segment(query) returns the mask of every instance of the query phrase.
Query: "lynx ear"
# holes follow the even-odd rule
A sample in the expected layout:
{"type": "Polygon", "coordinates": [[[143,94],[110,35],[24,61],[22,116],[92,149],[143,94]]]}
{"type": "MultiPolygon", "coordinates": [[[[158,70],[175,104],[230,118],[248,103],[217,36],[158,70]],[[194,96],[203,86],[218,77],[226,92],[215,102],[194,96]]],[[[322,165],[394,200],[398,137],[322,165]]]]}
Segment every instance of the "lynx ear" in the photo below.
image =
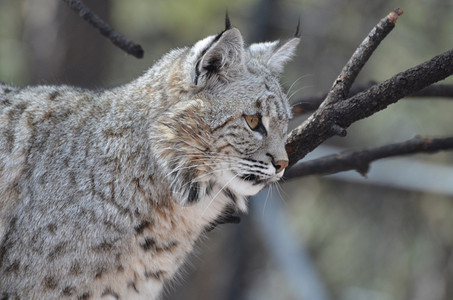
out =
{"type": "Polygon", "coordinates": [[[242,66],[243,60],[243,39],[238,29],[232,28],[233,29],[228,29],[215,37],[211,37],[199,42],[194,47],[196,52],[198,47],[198,59],[196,60],[195,71],[193,78],[194,84],[200,86],[206,85],[209,80],[215,75],[222,74],[226,74],[231,69],[242,66]],[[201,48],[199,43],[208,44],[201,48]]]}
{"type": "Polygon", "coordinates": [[[295,54],[296,48],[299,43],[300,39],[299,37],[295,37],[282,44],[278,41],[272,42],[260,43],[252,44],[248,49],[251,56],[262,64],[266,66],[272,73],[278,76],[283,72],[284,66],[287,62],[291,60],[295,54]]]}

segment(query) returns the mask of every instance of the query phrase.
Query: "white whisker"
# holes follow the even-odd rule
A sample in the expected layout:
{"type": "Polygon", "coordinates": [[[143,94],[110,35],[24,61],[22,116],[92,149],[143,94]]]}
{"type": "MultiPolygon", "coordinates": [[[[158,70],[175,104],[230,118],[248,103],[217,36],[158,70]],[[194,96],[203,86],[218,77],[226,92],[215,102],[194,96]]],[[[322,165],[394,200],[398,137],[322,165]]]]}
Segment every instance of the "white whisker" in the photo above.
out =
{"type": "Polygon", "coordinates": [[[287,92],[288,95],[290,93],[292,88],[296,83],[302,79],[313,75],[311,74],[307,74],[303,75],[299,77],[292,83],[287,92]]]}
{"type": "Polygon", "coordinates": [[[288,101],[290,101],[290,100],[295,94],[304,89],[314,87],[311,85],[307,85],[309,86],[304,86],[296,90],[289,96],[288,97],[288,101]]]}
{"type": "Polygon", "coordinates": [[[284,193],[283,189],[281,194],[280,189],[281,188],[278,183],[277,181],[276,183],[276,188],[277,192],[279,195],[280,202],[281,201],[285,204],[286,204],[285,197],[283,197],[282,193],[284,193]]]}
{"type": "Polygon", "coordinates": [[[210,206],[213,202],[216,197],[225,189],[227,185],[233,181],[238,175],[237,173],[236,175],[235,175],[223,185],[221,189],[214,195],[208,204],[208,205],[203,211],[201,216],[203,216],[206,211],[210,206]]]}
{"type": "Polygon", "coordinates": [[[171,175],[182,170],[189,169],[195,169],[199,167],[206,167],[217,166],[218,164],[219,163],[214,163],[206,164],[208,163],[204,163],[200,164],[194,164],[189,166],[181,167],[176,168],[169,173],[164,177],[168,178],[171,175]]]}
{"type": "Polygon", "coordinates": [[[270,185],[268,188],[267,197],[266,195],[265,203],[264,203],[262,212],[263,216],[264,216],[267,203],[268,199],[269,201],[269,196],[270,196],[273,186],[274,185],[270,185]]]}
{"type": "MultiPolygon", "coordinates": [[[[194,182],[200,182],[203,177],[209,176],[217,172],[221,172],[234,170],[234,168],[222,168],[224,169],[212,170],[212,171],[201,175],[196,177],[191,181],[186,183],[179,188],[182,190],[184,190],[185,189],[187,185],[191,184],[194,182]]],[[[181,194],[185,193],[181,191],[180,194],[181,194]]]]}
{"type": "Polygon", "coordinates": [[[230,168],[226,168],[215,170],[210,171],[212,172],[208,172],[199,176],[198,175],[195,179],[198,181],[203,178],[207,176],[211,175],[217,172],[219,172],[235,170],[235,168],[233,167],[228,167],[230,168]]]}

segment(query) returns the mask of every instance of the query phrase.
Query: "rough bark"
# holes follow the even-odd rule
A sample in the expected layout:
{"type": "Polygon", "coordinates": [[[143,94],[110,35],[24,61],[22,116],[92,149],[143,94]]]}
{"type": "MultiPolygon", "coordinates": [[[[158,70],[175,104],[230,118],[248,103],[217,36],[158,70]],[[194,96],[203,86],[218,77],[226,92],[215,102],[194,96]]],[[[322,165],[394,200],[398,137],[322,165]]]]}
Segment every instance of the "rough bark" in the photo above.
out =
{"type": "MultiPolygon", "coordinates": [[[[411,94],[407,96],[415,99],[442,98],[453,98],[453,85],[445,84],[435,84],[427,87],[417,92],[411,94]]],[[[292,105],[293,116],[296,117],[302,114],[312,112],[316,110],[321,104],[327,96],[328,93],[322,93],[322,94],[310,96],[301,99],[296,103],[292,105]]],[[[351,97],[355,95],[368,89],[376,84],[376,82],[369,82],[369,83],[357,86],[353,86],[350,92],[351,97]]]]}
{"type": "Polygon", "coordinates": [[[453,74],[453,49],[441,54],[424,63],[400,73],[379,84],[377,84],[368,89],[349,98],[341,101],[325,103],[311,116],[303,123],[292,131],[289,136],[286,146],[290,160],[291,166],[326,140],[339,132],[338,127],[345,129],[358,120],[368,117],[394,103],[406,96],[416,92],[453,74]]]}

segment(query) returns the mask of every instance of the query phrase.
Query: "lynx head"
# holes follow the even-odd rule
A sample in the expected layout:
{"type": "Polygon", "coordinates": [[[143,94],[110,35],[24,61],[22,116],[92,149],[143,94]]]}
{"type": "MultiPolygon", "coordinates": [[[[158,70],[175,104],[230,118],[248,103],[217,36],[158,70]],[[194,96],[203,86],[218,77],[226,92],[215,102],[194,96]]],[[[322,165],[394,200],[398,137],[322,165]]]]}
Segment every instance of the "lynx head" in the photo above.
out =
{"type": "Polygon", "coordinates": [[[287,98],[279,83],[279,76],[285,64],[292,58],[299,40],[297,36],[283,43],[278,41],[253,44],[244,48],[243,39],[238,29],[230,27],[227,20],[227,28],[218,35],[208,37],[198,42],[191,48],[186,50],[182,70],[185,82],[181,86],[181,93],[188,94],[187,99],[180,100],[162,122],[161,132],[165,133],[167,143],[171,144],[172,153],[167,146],[164,154],[172,163],[168,170],[173,176],[171,188],[182,196],[180,200],[182,204],[198,201],[211,193],[212,198],[216,196],[215,187],[230,198],[237,209],[246,210],[245,198],[258,192],[265,186],[281,178],[288,163],[288,158],[285,148],[288,121],[291,116],[291,112],[287,98]],[[182,182],[176,178],[185,178],[182,182]]]}

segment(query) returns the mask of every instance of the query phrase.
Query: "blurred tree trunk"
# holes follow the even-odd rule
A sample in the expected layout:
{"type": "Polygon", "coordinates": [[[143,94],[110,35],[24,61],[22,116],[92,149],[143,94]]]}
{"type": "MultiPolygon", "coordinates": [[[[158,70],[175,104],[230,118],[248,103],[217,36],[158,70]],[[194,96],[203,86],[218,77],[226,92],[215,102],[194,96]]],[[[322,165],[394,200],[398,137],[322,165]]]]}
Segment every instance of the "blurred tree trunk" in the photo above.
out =
{"type": "MultiPolygon", "coordinates": [[[[49,0],[27,0],[24,6],[24,33],[28,42],[29,62],[32,84],[66,84],[91,88],[102,86],[102,80],[107,64],[107,58],[104,50],[111,46],[109,42],[61,1],[49,0]]],[[[93,0],[87,3],[92,11],[102,17],[105,21],[109,22],[111,2],[102,0],[93,0]]]]}

